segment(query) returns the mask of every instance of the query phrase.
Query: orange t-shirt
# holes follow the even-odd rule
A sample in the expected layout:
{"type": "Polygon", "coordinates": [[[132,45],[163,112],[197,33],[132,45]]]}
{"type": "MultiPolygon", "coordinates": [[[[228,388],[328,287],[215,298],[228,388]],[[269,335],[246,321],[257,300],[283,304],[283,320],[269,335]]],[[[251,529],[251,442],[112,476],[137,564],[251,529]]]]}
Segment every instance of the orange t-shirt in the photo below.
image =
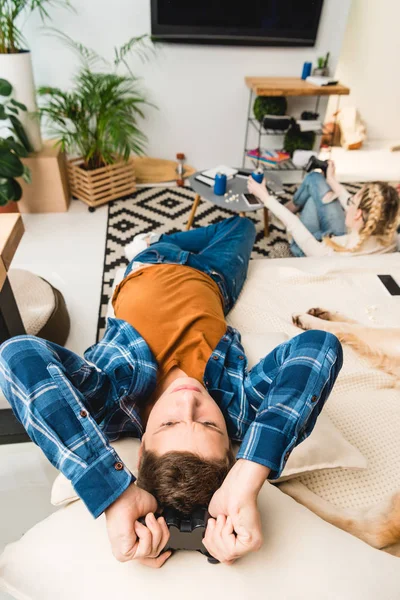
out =
{"type": "Polygon", "coordinates": [[[223,299],[217,284],[207,274],[186,265],[166,264],[158,264],[142,268],[128,275],[116,288],[112,300],[116,318],[127,321],[138,331],[148,344],[156,359],[159,366],[157,384],[165,377],[173,366],[177,366],[188,375],[203,383],[204,370],[211,354],[226,331],[227,327],[223,309],[223,299]]]}

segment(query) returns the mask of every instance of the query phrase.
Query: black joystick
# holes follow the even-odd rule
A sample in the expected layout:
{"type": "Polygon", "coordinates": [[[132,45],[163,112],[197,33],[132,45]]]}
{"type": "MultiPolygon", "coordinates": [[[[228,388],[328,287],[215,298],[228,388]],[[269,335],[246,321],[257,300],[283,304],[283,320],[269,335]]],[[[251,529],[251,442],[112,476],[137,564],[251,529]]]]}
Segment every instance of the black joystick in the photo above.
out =
{"type": "Polygon", "coordinates": [[[327,170],[329,165],[328,161],[324,161],[319,159],[313,155],[314,156],[311,156],[306,166],[305,167],[305,171],[308,173],[316,169],[318,169],[322,170],[326,178],[327,170]]]}
{"type": "MultiPolygon", "coordinates": [[[[162,553],[169,550],[188,550],[197,551],[208,557],[208,562],[215,564],[220,562],[209,554],[202,542],[206,530],[209,514],[206,507],[202,506],[198,506],[188,515],[184,514],[173,508],[169,507],[165,507],[162,514],[160,513],[155,514],[156,519],[163,515],[170,532],[170,537],[167,544],[161,552],[162,553]]],[[[145,518],[142,517],[138,519],[143,525],[146,525],[145,518]]]]}

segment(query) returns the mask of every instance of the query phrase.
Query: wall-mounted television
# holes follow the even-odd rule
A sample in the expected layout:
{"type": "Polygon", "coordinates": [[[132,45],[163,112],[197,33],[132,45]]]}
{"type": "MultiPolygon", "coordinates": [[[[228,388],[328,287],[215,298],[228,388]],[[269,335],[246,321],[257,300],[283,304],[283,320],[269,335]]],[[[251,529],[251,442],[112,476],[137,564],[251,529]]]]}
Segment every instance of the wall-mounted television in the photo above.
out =
{"type": "Polygon", "coordinates": [[[151,0],[152,32],[153,39],[166,42],[242,45],[279,46],[311,46],[315,44],[322,7],[324,0],[232,0],[151,0]]]}

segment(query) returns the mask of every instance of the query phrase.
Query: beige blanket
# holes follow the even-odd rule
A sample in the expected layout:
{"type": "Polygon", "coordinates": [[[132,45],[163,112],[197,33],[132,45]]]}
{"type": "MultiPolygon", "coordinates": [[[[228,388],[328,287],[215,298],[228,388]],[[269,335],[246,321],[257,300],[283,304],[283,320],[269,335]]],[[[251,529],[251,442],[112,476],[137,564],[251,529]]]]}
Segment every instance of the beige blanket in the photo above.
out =
{"type": "MultiPolygon", "coordinates": [[[[386,327],[400,325],[400,297],[390,297],[375,274],[391,274],[400,283],[400,255],[396,254],[377,257],[344,257],[329,259],[286,259],[253,261],[250,266],[248,279],[237,305],[227,318],[229,322],[243,332],[256,332],[283,331],[293,337],[301,331],[291,324],[291,313],[307,311],[310,307],[320,306],[340,311],[368,325],[386,327]]],[[[325,470],[302,476],[299,480],[321,497],[339,506],[346,507],[367,506],[381,501],[400,489],[400,391],[393,388],[393,379],[381,371],[372,368],[368,362],[349,347],[344,347],[344,365],[334,390],[326,405],[326,411],[351,444],[355,445],[368,460],[369,466],[366,471],[325,470]]]]}

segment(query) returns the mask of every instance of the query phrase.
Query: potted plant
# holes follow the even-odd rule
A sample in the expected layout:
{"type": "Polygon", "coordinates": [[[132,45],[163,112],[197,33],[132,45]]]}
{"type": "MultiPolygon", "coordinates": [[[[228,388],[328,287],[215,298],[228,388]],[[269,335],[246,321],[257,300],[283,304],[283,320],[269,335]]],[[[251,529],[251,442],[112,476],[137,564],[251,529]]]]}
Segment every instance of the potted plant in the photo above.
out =
{"type": "Polygon", "coordinates": [[[33,148],[36,152],[41,149],[42,144],[38,119],[32,118],[37,109],[30,51],[26,49],[26,42],[20,28],[21,18],[25,19],[35,12],[39,13],[44,23],[49,17],[48,9],[54,6],[70,6],[70,0],[0,0],[0,77],[8,81],[12,84],[16,98],[28,108],[21,120],[33,148]]]}
{"type": "Polygon", "coordinates": [[[326,56],[324,57],[318,57],[317,62],[317,66],[313,71],[313,75],[316,76],[328,76],[329,74],[329,69],[328,65],[330,53],[328,52],[326,56]]]}
{"type": "Polygon", "coordinates": [[[139,127],[138,117],[144,118],[142,107],[148,103],[138,85],[138,80],[129,69],[123,75],[116,72],[122,62],[127,66],[126,59],[127,53],[134,49],[141,53],[146,52],[147,35],[134,38],[119,49],[115,49],[114,67],[110,69],[110,65],[93,51],[75,42],[63,34],[59,34],[77,51],[81,60],[81,67],[74,79],[73,90],[67,91],[52,87],[40,87],[37,93],[44,99],[39,111],[46,120],[52,135],[63,151],[78,156],[69,160],[68,167],[72,195],[88,204],[90,210],[109,201],[132,193],[135,189],[135,177],[131,154],[142,155],[144,151],[146,137],[139,127]]]}
{"type": "Polygon", "coordinates": [[[255,100],[253,108],[254,115],[257,120],[261,123],[266,115],[281,116],[286,115],[287,107],[287,101],[285,97],[276,97],[258,96],[255,100]]]}
{"type": "Polygon", "coordinates": [[[299,125],[295,122],[294,122],[286,133],[285,135],[283,147],[290,155],[292,158],[295,151],[300,149],[309,151],[313,150],[316,140],[316,133],[312,131],[306,131],[302,132],[299,125]]]}
{"type": "Polygon", "coordinates": [[[26,157],[32,148],[22,125],[18,117],[20,111],[27,111],[26,107],[11,97],[13,89],[10,83],[6,80],[0,79],[0,120],[7,128],[12,135],[0,138],[0,212],[18,212],[18,208],[16,202],[19,201],[22,195],[22,189],[17,178],[22,177],[25,181],[30,182],[30,170],[22,163],[21,158],[26,157]]]}

